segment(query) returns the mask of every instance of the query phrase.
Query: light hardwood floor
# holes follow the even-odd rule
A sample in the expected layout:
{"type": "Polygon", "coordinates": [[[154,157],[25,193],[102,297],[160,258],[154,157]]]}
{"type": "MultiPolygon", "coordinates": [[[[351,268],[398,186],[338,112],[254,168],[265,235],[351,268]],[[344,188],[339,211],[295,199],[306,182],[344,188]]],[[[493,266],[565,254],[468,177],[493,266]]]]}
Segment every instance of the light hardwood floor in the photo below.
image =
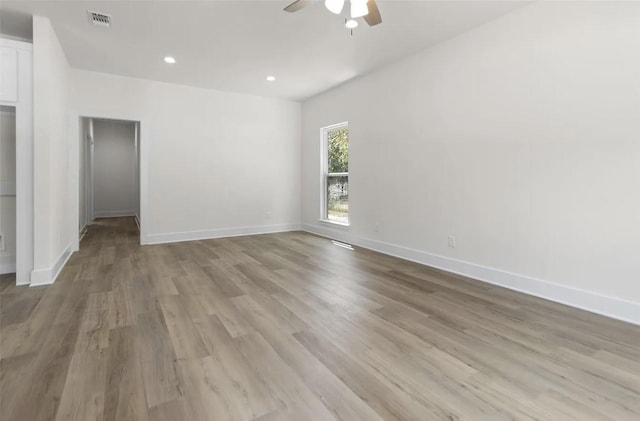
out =
{"type": "Polygon", "coordinates": [[[365,250],[350,251],[333,245],[326,239],[300,232],[140,247],[132,218],[98,219],[81,242],[81,251],[73,256],[54,286],[36,288],[14,287],[12,277],[2,278],[1,307],[0,418],[4,421],[67,420],[187,420],[457,420],[543,419],[548,420],[640,420],[640,327],[624,323],[365,250]]]}

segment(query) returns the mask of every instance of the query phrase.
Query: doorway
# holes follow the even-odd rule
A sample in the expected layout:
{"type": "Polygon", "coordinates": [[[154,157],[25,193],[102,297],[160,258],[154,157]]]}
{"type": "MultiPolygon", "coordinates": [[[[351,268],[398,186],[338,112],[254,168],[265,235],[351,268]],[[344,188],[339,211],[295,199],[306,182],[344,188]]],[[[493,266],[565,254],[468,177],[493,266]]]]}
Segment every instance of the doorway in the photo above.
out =
{"type": "Polygon", "coordinates": [[[139,239],[140,217],[140,122],[134,121],[87,117],[80,117],[79,178],[79,238],[83,237],[92,224],[100,224],[104,227],[126,225],[127,220],[137,228],[139,239]]]}

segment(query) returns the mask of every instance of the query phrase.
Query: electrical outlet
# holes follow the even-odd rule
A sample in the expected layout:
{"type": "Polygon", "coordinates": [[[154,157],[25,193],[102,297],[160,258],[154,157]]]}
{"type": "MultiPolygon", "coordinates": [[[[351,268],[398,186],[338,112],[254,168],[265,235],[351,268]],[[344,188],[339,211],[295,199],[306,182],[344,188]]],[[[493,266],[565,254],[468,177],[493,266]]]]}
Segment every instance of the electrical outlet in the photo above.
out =
{"type": "Polygon", "coordinates": [[[270,213],[272,212],[267,212],[265,213],[265,217],[267,220],[271,219],[272,214],[270,213]]]}
{"type": "Polygon", "coordinates": [[[448,246],[452,248],[455,248],[456,246],[456,240],[455,236],[450,235],[449,237],[448,235],[448,246]]]}
{"type": "Polygon", "coordinates": [[[2,233],[0,233],[0,251],[5,251],[5,235],[2,233]]]}
{"type": "Polygon", "coordinates": [[[374,227],[374,231],[377,232],[379,232],[380,224],[379,222],[376,222],[374,227]]]}

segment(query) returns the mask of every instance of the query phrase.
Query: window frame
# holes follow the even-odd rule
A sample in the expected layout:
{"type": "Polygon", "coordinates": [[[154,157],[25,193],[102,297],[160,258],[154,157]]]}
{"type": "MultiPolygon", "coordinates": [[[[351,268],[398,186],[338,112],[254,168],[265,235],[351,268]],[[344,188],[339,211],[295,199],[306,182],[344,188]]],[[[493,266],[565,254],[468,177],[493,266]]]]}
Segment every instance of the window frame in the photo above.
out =
{"type": "MultiPolygon", "coordinates": [[[[350,226],[350,215],[347,216],[348,221],[346,223],[329,219],[328,214],[328,199],[327,195],[328,183],[328,177],[333,176],[346,176],[349,180],[349,172],[331,173],[328,172],[328,131],[344,128],[349,128],[348,120],[343,122],[323,127],[320,130],[320,147],[321,151],[320,180],[320,222],[327,223],[339,227],[343,227],[345,228],[350,226]]],[[[349,142],[349,159],[350,157],[350,140],[349,142]]]]}

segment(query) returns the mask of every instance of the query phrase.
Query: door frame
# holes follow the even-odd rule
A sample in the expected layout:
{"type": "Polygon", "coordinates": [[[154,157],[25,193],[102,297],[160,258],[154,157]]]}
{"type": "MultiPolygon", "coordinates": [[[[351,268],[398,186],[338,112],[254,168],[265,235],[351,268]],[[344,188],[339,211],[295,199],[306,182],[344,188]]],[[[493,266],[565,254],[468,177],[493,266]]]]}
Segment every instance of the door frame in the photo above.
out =
{"type": "Polygon", "coordinates": [[[93,118],[80,116],[80,127],[83,127],[82,120],[86,119],[89,125],[86,132],[80,133],[80,143],[84,143],[84,154],[80,157],[80,161],[84,160],[85,173],[84,176],[84,201],[83,205],[85,214],[85,221],[80,220],[81,226],[79,223],[79,234],[81,235],[88,226],[94,219],[93,202],[92,194],[93,196],[93,118]]]}
{"type": "Polygon", "coordinates": [[[4,47],[15,48],[18,52],[18,96],[17,101],[0,101],[2,105],[15,107],[16,141],[16,246],[15,261],[16,285],[29,285],[31,281],[31,275],[34,268],[34,223],[33,170],[34,148],[33,125],[33,67],[32,43],[13,40],[0,37],[0,44],[4,47]]]}
{"type": "Polygon", "coordinates": [[[69,184],[69,201],[73,204],[69,221],[69,230],[72,240],[72,251],[79,251],[79,238],[80,216],[79,208],[80,200],[79,194],[80,188],[80,141],[86,141],[85,136],[79,136],[80,130],[81,118],[89,118],[126,121],[138,123],[139,165],[138,169],[139,179],[139,202],[140,213],[139,217],[140,237],[140,245],[148,244],[147,222],[148,206],[148,160],[150,141],[149,135],[150,129],[147,118],[143,116],[115,113],[106,111],[84,110],[75,110],[70,113],[69,132],[72,137],[69,149],[69,184]]]}

